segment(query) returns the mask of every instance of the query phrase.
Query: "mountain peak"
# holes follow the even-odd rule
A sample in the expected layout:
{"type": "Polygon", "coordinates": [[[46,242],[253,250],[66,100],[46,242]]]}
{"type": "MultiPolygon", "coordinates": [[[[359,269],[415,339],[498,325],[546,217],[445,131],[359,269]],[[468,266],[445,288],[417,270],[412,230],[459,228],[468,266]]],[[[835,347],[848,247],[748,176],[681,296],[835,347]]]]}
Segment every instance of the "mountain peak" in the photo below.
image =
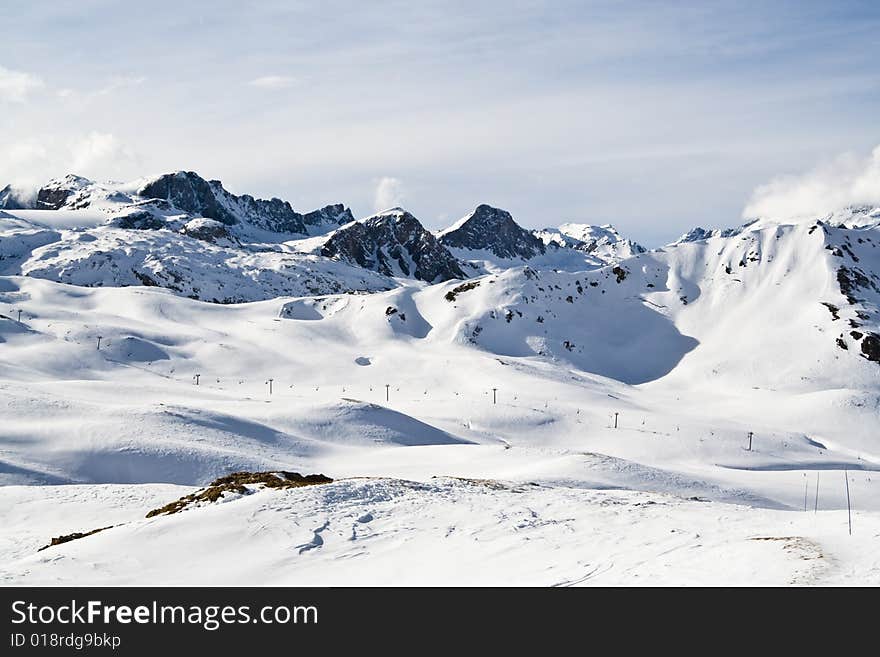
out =
{"type": "Polygon", "coordinates": [[[545,246],[542,241],[516,223],[509,212],[481,203],[470,213],[440,234],[440,242],[446,246],[460,249],[489,251],[499,258],[512,259],[516,258],[527,259],[545,253],[545,246]]]}
{"type": "Polygon", "coordinates": [[[311,234],[317,229],[319,233],[323,226],[338,226],[354,220],[350,211],[340,204],[332,205],[304,214],[295,211],[289,202],[275,197],[268,200],[258,199],[246,194],[238,196],[226,190],[220,180],[206,180],[195,172],[180,170],[172,173],[164,174],[149,181],[138,190],[137,195],[144,197],[165,200],[183,211],[215,220],[227,225],[246,224],[262,230],[278,233],[311,234]]]}
{"type": "Polygon", "coordinates": [[[398,215],[411,214],[400,206],[396,206],[378,212],[371,216],[375,217],[391,215],[398,215]]]}
{"type": "Polygon", "coordinates": [[[400,208],[392,208],[346,226],[334,232],[321,249],[321,255],[340,258],[388,276],[410,277],[429,282],[434,282],[466,277],[458,262],[422,224],[410,213],[400,208]]]}

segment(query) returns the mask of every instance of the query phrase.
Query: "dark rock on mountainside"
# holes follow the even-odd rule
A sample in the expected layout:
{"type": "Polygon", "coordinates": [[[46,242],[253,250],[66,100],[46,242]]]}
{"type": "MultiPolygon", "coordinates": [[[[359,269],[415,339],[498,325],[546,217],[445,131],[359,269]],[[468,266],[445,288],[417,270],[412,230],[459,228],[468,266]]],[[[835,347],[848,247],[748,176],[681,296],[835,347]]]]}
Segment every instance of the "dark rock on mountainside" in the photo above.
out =
{"type": "Polygon", "coordinates": [[[161,176],[150,182],[138,190],[138,195],[145,198],[164,199],[174,206],[189,213],[201,215],[230,225],[238,222],[238,218],[217,198],[225,193],[219,180],[208,182],[195,173],[181,171],[161,176]]]}
{"type": "Polygon", "coordinates": [[[335,232],[322,247],[321,254],[327,257],[338,257],[388,276],[399,276],[410,277],[429,282],[435,282],[466,277],[457,261],[413,215],[399,208],[396,208],[353,224],[335,232]]]}
{"type": "Polygon", "coordinates": [[[880,287],[859,268],[848,268],[842,265],[837,272],[837,279],[841,292],[852,305],[857,303],[861,300],[855,296],[857,292],[870,289],[880,294],[880,287]]]}
{"type": "Polygon", "coordinates": [[[194,172],[181,171],[158,177],[138,190],[138,196],[165,200],[182,211],[212,219],[228,225],[247,224],[272,232],[310,234],[309,229],[324,225],[331,228],[354,220],[351,212],[341,204],[327,206],[321,209],[305,214],[294,211],[289,202],[276,198],[266,200],[247,195],[237,196],[224,189],[221,182],[217,180],[207,181],[194,172]]]}
{"type": "Polygon", "coordinates": [[[236,241],[233,235],[231,234],[227,225],[213,219],[201,218],[196,218],[185,224],[180,230],[181,233],[199,240],[211,243],[216,243],[225,241],[234,242],[236,241]]]}
{"type": "Polygon", "coordinates": [[[121,215],[112,219],[109,223],[114,226],[119,228],[133,230],[158,230],[166,227],[166,222],[164,218],[146,209],[139,209],[121,215]]]}
{"type": "Polygon", "coordinates": [[[354,221],[354,217],[349,209],[341,204],[333,204],[314,211],[303,214],[302,219],[303,223],[308,227],[326,225],[342,225],[354,221]]]}
{"type": "Polygon", "coordinates": [[[442,235],[440,241],[444,246],[474,250],[486,250],[501,258],[518,258],[527,259],[545,253],[546,248],[543,241],[530,232],[520,227],[506,211],[483,204],[477,207],[464,222],[456,228],[442,235]]]}
{"type": "Polygon", "coordinates": [[[82,189],[86,181],[81,177],[73,175],[68,175],[64,179],[57,181],[52,181],[39,190],[36,199],[36,209],[57,210],[65,206],[68,199],[82,189]]]}
{"type": "Polygon", "coordinates": [[[861,352],[864,357],[871,361],[880,363],[880,335],[874,333],[870,333],[863,338],[861,345],[861,352]]]}

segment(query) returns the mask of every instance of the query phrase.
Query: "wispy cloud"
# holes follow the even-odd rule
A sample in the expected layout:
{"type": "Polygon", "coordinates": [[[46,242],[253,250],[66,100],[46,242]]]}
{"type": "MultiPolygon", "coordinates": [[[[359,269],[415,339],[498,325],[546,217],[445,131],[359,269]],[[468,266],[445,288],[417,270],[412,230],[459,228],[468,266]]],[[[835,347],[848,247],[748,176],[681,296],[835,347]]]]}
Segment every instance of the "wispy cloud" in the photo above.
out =
{"type": "Polygon", "coordinates": [[[92,132],[71,142],[70,147],[71,158],[69,168],[71,172],[82,173],[86,175],[91,175],[96,172],[111,171],[117,171],[136,161],[136,157],[132,150],[111,133],[97,132],[92,132]]]}
{"type": "Polygon", "coordinates": [[[30,94],[46,86],[41,78],[26,72],[11,70],[0,65],[0,101],[20,103],[25,102],[30,94]]]}
{"type": "Polygon", "coordinates": [[[394,177],[382,177],[376,184],[374,199],[374,210],[379,211],[402,205],[405,198],[404,189],[402,181],[394,177]]]}
{"type": "Polygon", "coordinates": [[[847,207],[868,204],[880,204],[880,145],[866,157],[849,153],[841,155],[802,174],[779,177],[755,190],[743,213],[744,218],[759,217],[792,221],[815,218],[847,207]]]}
{"type": "Polygon", "coordinates": [[[0,150],[0,180],[25,188],[40,186],[52,177],[73,173],[101,179],[126,179],[141,174],[142,161],[133,149],[112,133],[93,131],[68,138],[51,135],[33,136],[9,143],[0,150]]]}
{"type": "Polygon", "coordinates": [[[273,90],[286,88],[292,86],[294,82],[294,78],[288,76],[272,75],[266,75],[250,80],[248,85],[264,89],[273,90]]]}

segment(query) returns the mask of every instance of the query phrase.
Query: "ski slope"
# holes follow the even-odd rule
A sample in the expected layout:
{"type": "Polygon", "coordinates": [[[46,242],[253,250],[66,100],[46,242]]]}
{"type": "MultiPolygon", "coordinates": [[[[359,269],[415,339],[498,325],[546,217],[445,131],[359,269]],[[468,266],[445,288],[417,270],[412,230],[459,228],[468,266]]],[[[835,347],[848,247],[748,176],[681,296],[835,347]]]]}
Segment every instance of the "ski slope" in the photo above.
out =
{"type": "MultiPolygon", "coordinates": [[[[577,271],[516,266],[434,285],[410,279],[389,279],[336,261],[312,260],[319,274],[331,267],[389,284],[366,294],[266,294],[249,303],[214,304],[154,286],[127,286],[108,278],[88,288],[37,274],[49,265],[79,281],[91,268],[69,248],[51,250],[57,235],[73,229],[49,222],[41,226],[8,217],[0,249],[13,273],[0,277],[0,581],[7,583],[560,584],[880,584],[874,545],[880,520],[880,454],[875,433],[880,405],[880,364],[869,359],[870,335],[878,333],[877,223],[863,217],[846,225],[758,223],[731,235],[688,241],[577,271]],[[337,481],[305,489],[259,491],[165,517],[144,514],[225,474],[238,470],[320,472],[337,481]],[[36,553],[51,537],[110,525],[115,528],[36,553]],[[853,536],[849,536],[846,482],[853,511],[853,536]]],[[[271,257],[318,258],[280,250],[271,257]]],[[[138,249],[119,238],[117,250],[138,249]]]]}

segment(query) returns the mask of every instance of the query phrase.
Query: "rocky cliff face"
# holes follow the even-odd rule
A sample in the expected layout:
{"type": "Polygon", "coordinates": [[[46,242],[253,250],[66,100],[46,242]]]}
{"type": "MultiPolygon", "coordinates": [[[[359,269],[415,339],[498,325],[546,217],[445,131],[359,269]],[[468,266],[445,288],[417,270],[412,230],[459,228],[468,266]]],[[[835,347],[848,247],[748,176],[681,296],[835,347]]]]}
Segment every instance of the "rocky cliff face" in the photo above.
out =
{"type": "Polygon", "coordinates": [[[191,214],[215,220],[227,225],[246,224],[271,232],[290,233],[306,235],[323,226],[330,228],[352,221],[353,217],[348,209],[340,204],[328,206],[306,214],[295,211],[288,202],[277,198],[266,200],[247,195],[236,196],[224,189],[221,182],[217,180],[207,181],[194,172],[179,172],[163,175],[141,187],[137,193],[138,197],[164,199],[177,208],[191,214]]]}
{"type": "Polygon", "coordinates": [[[545,244],[530,232],[520,227],[506,211],[482,204],[452,228],[441,233],[440,242],[445,246],[463,249],[489,251],[499,258],[512,259],[516,258],[527,259],[545,253],[545,244]]]}
{"type": "Polygon", "coordinates": [[[140,188],[137,193],[139,197],[165,200],[172,205],[188,213],[212,219],[228,225],[236,224],[240,220],[230,210],[227,203],[223,203],[217,198],[228,195],[219,181],[206,181],[195,173],[180,171],[175,173],[163,175],[140,188]]]}
{"type": "Polygon", "coordinates": [[[399,208],[394,208],[336,231],[322,247],[321,255],[340,258],[388,276],[403,276],[431,282],[436,282],[465,277],[458,262],[413,215],[399,208]]]}

